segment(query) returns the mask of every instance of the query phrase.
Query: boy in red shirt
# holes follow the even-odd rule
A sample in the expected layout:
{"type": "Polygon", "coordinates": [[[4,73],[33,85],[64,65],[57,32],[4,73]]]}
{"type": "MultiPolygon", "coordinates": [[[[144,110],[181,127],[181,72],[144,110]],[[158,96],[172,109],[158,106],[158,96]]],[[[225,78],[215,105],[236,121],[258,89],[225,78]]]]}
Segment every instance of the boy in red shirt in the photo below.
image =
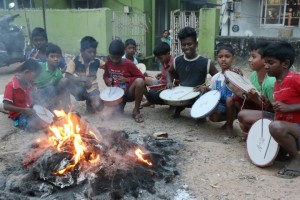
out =
{"type": "Polygon", "coordinates": [[[123,89],[125,93],[123,103],[122,102],[123,107],[121,112],[123,112],[124,107],[127,102],[135,101],[135,105],[132,112],[132,116],[136,122],[140,123],[144,121],[143,117],[140,113],[139,108],[144,94],[146,94],[145,79],[144,75],[141,72],[132,62],[126,59],[122,59],[124,52],[125,47],[122,41],[118,40],[113,40],[109,47],[109,54],[108,59],[105,65],[105,70],[103,78],[107,86],[111,86],[113,81],[119,87],[123,89]]]}
{"type": "Polygon", "coordinates": [[[300,175],[300,156],[298,151],[300,142],[300,74],[296,74],[289,71],[290,67],[293,65],[295,58],[295,50],[288,42],[282,41],[270,44],[263,53],[263,57],[266,63],[265,68],[269,76],[273,76],[277,79],[274,85],[274,102],[272,103],[275,114],[276,121],[273,121],[269,126],[269,131],[272,136],[284,150],[288,153],[291,158],[290,163],[277,173],[278,176],[284,178],[293,178],[300,175]]]}
{"type": "Polygon", "coordinates": [[[32,108],[33,101],[32,96],[32,92],[36,90],[36,89],[32,84],[34,80],[40,73],[41,69],[38,63],[34,59],[29,59],[24,62],[18,69],[18,74],[14,75],[12,79],[5,87],[3,102],[4,109],[9,111],[9,116],[14,122],[14,126],[31,131],[41,128],[40,124],[36,122],[32,116],[36,113],[32,108]]]}

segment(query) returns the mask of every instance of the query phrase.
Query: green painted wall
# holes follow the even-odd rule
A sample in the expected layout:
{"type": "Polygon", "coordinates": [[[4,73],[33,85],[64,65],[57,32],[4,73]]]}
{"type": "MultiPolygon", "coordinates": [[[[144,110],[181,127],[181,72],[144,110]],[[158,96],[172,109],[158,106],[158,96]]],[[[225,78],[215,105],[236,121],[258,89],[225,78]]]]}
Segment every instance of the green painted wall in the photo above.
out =
{"type": "MultiPolygon", "coordinates": [[[[79,51],[81,38],[87,35],[93,36],[99,43],[97,51],[98,51],[98,55],[107,55],[108,51],[109,44],[112,38],[112,11],[106,8],[104,9],[88,9],[74,10],[46,10],[46,20],[47,28],[48,40],[59,45],[65,53],[78,53],[79,51]]],[[[31,30],[35,27],[43,27],[42,10],[28,10],[26,11],[29,21],[31,30]]],[[[24,10],[16,10],[11,12],[13,14],[18,13],[21,15],[15,22],[16,24],[21,25],[26,27],[26,21],[24,15],[24,10]]],[[[0,15],[9,13],[7,10],[0,10],[0,15]]],[[[25,34],[27,34],[27,30],[24,30],[25,34]]]]}
{"type": "Polygon", "coordinates": [[[214,52],[215,46],[215,38],[219,33],[219,21],[220,11],[219,9],[211,8],[203,8],[201,9],[200,10],[199,29],[198,44],[198,49],[200,54],[211,59],[211,60],[215,60],[214,52]]]}

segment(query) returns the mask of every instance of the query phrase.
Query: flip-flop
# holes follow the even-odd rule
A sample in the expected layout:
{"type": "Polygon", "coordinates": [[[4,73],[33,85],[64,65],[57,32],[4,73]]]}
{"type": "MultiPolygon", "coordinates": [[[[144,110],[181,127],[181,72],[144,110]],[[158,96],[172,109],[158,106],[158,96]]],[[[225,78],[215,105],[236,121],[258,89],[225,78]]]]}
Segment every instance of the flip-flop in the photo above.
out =
{"type": "Polygon", "coordinates": [[[277,173],[277,176],[281,178],[288,179],[292,179],[300,175],[300,171],[295,169],[290,169],[286,166],[288,165],[285,165],[284,168],[277,173]]]}
{"type": "Polygon", "coordinates": [[[145,121],[144,120],[142,114],[138,113],[132,113],[132,116],[137,123],[141,123],[145,121]]]}

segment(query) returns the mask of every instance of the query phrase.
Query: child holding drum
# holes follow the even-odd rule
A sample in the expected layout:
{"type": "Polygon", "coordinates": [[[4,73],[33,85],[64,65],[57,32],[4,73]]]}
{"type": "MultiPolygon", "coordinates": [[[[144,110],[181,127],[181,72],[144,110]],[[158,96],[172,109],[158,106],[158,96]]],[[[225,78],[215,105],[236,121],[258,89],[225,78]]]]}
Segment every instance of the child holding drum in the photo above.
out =
{"type": "Polygon", "coordinates": [[[226,87],[225,78],[224,74],[226,70],[232,70],[238,73],[241,71],[238,69],[232,69],[231,65],[233,64],[235,54],[233,49],[231,45],[227,44],[223,44],[218,47],[217,54],[217,62],[221,68],[221,72],[219,72],[212,77],[211,80],[210,86],[206,86],[205,90],[218,90],[221,94],[220,100],[218,104],[217,108],[209,117],[210,120],[214,122],[227,121],[223,126],[226,130],[229,135],[232,135],[233,129],[233,122],[235,118],[235,110],[232,99],[233,95],[232,91],[226,87]]]}
{"type": "Polygon", "coordinates": [[[23,129],[30,131],[34,131],[43,127],[36,121],[34,116],[35,112],[33,108],[32,109],[33,101],[32,94],[36,89],[32,84],[35,78],[40,74],[41,70],[40,66],[36,61],[32,59],[28,59],[18,68],[17,73],[13,77],[11,81],[5,86],[3,101],[3,106],[5,110],[9,111],[9,116],[14,122],[14,126],[23,129]]]}
{"type": "Polygon", "coordinates": [[[246,95],[247,99],[245,100],[237,96],[234,97],[235,105],[239,111],[241,108],[242,104],[244,104],[243,108],[238,114],[238,119],[245,138],[247,137],[248,132],[252,125],[252,124],[263,117],[273,119],[274,117],[273,110],[271,104],[273,101],[273,94],[275,78],[267,75],[265,68],[265,62],[262,56],[264,49],[268,46],[269,42],[261,42],[253,44],[250,48],[250,55],[249,62],[250,66],[253,71],[250,77],[250,81],[255,88],[255,89],[249,91],[246,95]],[[259,96],[258,92],[262,93],[259,96]],[[264,112],[261,111],[263,107],[264,112]]]}
{"type": "Polygon", "coordinates": [[[96,51],[98,43],[92,36],[86,36],[81,39],[80,44],[80,54],[68,63],[65,76],[69,81],[71,86],[68,88],[77,101],[86,101],[86,113],[94,113],[103,109],[103,103],[99,96],[100,92],[98,87],[97,76],[97,72],[99,68],[103,68],[105,63],[101,60],[95,57],[96,55],[96,51]]]}
{"type": "Polygon", "coordinates": [[[145,122],[141,114],[139,109],[140,109],[141,102],[144,94],[148,93],[145,86],[144,76],[138,68],[130,61],[126,59],[122,59],[124,52],[125,47],[123,42],[120,40],[114,40],[110,43],[109,50],[109,54],[108,59],[105,65],[105,71],[103,75],[103,78],[107,86],[112,86],[116,85],[121,88],[124,89],[125,93],[123,99],[121,111],[122,113],[126,102],[134,101],[135,103],[134,108],[132,112],[132,116],[137,123],[145,122]]]}
{"type": "Polygon", "coordinates": [[[300,140],[300,75],[289,71],[294,62],[296,54],[294,48],[288,42],[282,41],[280,42],[275,42],[269,45],[263,53],[263,57],[266,63],[265,68],[268,75],[276,77],[276,81],[274,84],[274,101],[272,105],[275,112],[275,121],[271,122],[269,126],[269,131],[271,135],[275,140],[289,155],[291,159],[290,163],[277,173],[279,177],[288,179],[296,177],[300,175],[300,156],[299,152],[300,140]]]}

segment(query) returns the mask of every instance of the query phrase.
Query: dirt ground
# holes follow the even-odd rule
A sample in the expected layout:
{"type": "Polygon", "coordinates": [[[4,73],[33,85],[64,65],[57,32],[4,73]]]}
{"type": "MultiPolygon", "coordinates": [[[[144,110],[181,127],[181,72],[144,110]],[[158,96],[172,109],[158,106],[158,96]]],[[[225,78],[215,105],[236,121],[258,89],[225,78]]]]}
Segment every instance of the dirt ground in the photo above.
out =
{"type": "MultiPolygon", "coordinates": [[[[168,106],[155,106],[155,108],[145,108],[141,111],[144,116],[145,122],[138,124],[131,117],[131,112],[133,107],[133,103],[128,103],[125,108],[125,113],[121,116],[114,116],[112,120],[106,121],[100,121],[99,114],[91,115],[84,115],[85,105],[83,102],[75,102],[73,106],[73,110],[83,115],[89,122],[97,127],[106,127],[115,130],[122,130],[135,131],[141,135],[151,135],[155,132],[164,131],[168,133],[170,138],[184,145],[184,149],[178,154],[178,167],[180,174],[177,178],[184,184],[186,184],[189,192],[194,199],[286,199],[293,200],[300,199],[300,191],[298,188],[300,184],[300,177],[289,180],[279,178],[274,175],[285,165],[285,162],[276,161],[272,166],[265,168],[259,168],[252,164],[248,158],[245,143],[240,136],[233,138],[228,138],[225,133],[221,128],[224,123],[200,122],[191,118],[189,114],[190,109],[185,109],[180,119],[173,119],[169,116],[172,114],[168,106]]],[[[4,114],[0,112],[0,173],[4,171],[7,165],[21,165],[20,157],[30,143],[42,133],[37,133],[33,134],[18,130],[12,126],[12,121],[4,114]]],[[[12,68],[2,68],[0,71],[0,93],[4,93],[4,86],[12,78],[12,68]]],[[[105,88],[102,78],[103,71],[101,70],[98,77],[101,91],[105,88]]],[[[234,131],[241,136],[237,121],[234,122],[234,131]]],[[[249,76],[250,72],[246,70],[243,71],[249,76]]],[[[157,72],[149,72],[151,76],[157,72]]]]}

